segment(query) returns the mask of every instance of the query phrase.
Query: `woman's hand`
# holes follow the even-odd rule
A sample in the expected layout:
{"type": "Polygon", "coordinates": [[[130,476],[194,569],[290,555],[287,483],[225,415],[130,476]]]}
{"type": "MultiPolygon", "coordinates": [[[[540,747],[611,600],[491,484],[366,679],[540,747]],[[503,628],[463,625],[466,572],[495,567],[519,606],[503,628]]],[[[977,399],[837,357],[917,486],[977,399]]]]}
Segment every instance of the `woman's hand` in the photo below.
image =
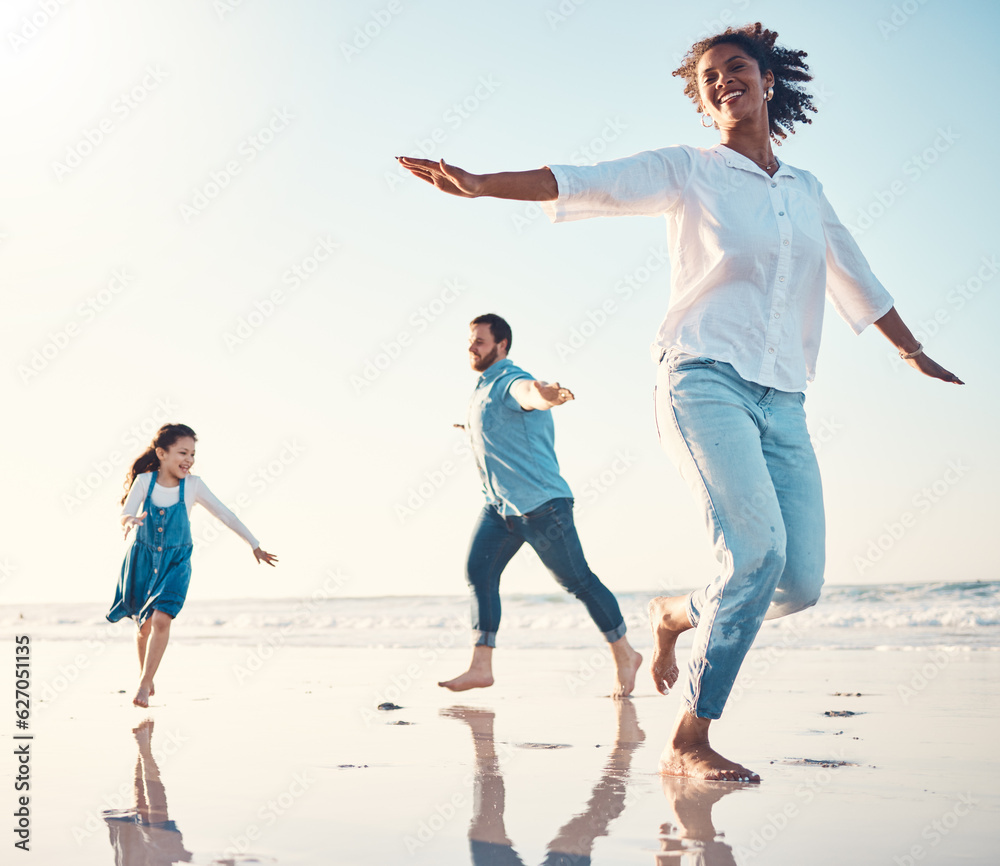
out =
{"type": "Polygon", "coordinates": [[[258,547],[253,550],[253,554],[258,563],[264,562],[273,567],[278,560],[276,556],[265,551],[258,547]]]}
{"type": "Polygon", "coordinates": [[[482,177],[447,164],[443,159],[438,162],[423,159],[407,157],[397,157],[399,163],[417,177],[433,185],[443,192],[462,197],[477,197],[482,194],[482,177]]]}
{"type": "Polygon", "coordinates": [[[122,519],[122,523],[124,531],[124,537],[127,538],[133,526],[142,526],[148,512],[144,511],[140,514],[135,516],[127,516],[122,519]]]}
{"type": "Polygon", "coordinates": [[[952,373],[944,368],[925,354],[922,353],[912,358],[907,359],[907,363],[925,375],[934,378],[947,382],[961,385],[965,383],[952,373]]]}

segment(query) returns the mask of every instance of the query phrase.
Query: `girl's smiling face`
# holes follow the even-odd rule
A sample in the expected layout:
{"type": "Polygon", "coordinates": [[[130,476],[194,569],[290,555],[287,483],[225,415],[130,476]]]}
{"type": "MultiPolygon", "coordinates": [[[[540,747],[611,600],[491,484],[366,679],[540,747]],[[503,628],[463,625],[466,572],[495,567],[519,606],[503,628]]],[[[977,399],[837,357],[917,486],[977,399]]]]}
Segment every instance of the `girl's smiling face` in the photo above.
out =
{"type": "Polygon", "coordinates": [[[160,462],[158,481],[162,486],[175,486],[189,474],[195,459],[195,440],[191,437],[179,437],[168,449],[157,448],[156,453],[160,462]]]}
{"type": "Polygon", "coordinates": [[[765,95],[767,88],[773,85],[774,78],[771,72],[761,74],[757,61],[736,44],[722,43],[706,51],[698,61],[698,89],[703,109],[720,127],[727,126],[764,112],[766,118],[765,95]]]}

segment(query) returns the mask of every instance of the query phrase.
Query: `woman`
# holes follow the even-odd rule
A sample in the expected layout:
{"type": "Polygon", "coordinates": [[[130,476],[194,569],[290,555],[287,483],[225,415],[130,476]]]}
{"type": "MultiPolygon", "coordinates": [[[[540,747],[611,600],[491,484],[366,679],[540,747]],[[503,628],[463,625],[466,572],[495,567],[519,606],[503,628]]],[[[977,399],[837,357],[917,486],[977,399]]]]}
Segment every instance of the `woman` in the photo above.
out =
{"type": "Polygon", "coordinates": [[[450,194],[540,201],[555,221],[628,214],[664,214],[668,220],[672,296],[655,345],[659,365],[656,402],[660,441],[700,503],[722,571],[710,584],[686,596],[654,599],[649,608],[654,634],[653,678],[663,695],[678,679],[673,647],[680,632],[695,628],[685,702],[660,761],[662,773],[724,781],[759,781],[757,774],[715,752],[709,744],[709,725],[720,716],[742,661],[763,621],[813,606],[819,597],[824,563],[824,516],[819,472],[805,424],[803,390],[812,378],[819,342],[825,293],[856,334],[874,323],[911,366],[930,377],[961,384],[960,380],[928,357],[910,332],[812,175],[776,160],[771,146],[816,110],[800,84],[811,80],[803,53],[774,45],[777,34],[757,24],[723,32],[693,45],[678,70],[705,124],[720,131],[720,144],[708,150],[675,146],[589,167],[553,166],[526,172],[474,175],[445,163],[403,158],[404,167],[450,194]]]}

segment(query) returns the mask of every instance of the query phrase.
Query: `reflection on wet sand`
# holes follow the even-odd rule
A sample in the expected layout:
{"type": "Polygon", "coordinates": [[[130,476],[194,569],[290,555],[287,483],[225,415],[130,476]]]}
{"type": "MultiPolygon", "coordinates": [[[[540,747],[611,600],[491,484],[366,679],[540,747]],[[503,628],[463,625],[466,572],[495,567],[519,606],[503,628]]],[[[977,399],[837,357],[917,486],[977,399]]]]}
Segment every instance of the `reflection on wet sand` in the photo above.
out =
{"type": "MultiPolygon", "coordinates": [[[[585,866],[590,863],[594,839],[607,834],[608,825],[624,811],[629,771],[633,752],[644,740],[644,734],[638,724],[634,704],[626,700],[612,702],[618,716],[617,737],[601,778],[594,787],[585,811],[569,820],[549,843],[544,866],[585,866]]],[[[507,835],[504,822],[505,788],[495,748],[493,711],[459,706],[442,711],[442,715],[464,721],[472,732],[476,763],[474,782],[474,811],[468,834],[474,866],[524,866],[507,835]]]]}
{"type": "Polygon", "coordinates": [[[736,791],[757,786],[749,783],[716,782],[665,775],[661,777],[664,793],[674,815],[674,821],[663,824],[661,828],[661,851],[656,856],[656,866],[736,866],[736,861],[731,847],[723,841],[712,820],[712,809],[715,803],[723,797],[736,791]]]}
{"type": "Polygon", "coordinates": [[[146,719],[132,731],[139,747],[134,780],[135,805],[133,809],[104,811],[103,817],[108,826],[116,866],[164,866],[179,862],[190,862],[193,854],[185,849],[180,831],[168,816],[166,794],[151,747],[154,723],[152,719],[146,719]]]}

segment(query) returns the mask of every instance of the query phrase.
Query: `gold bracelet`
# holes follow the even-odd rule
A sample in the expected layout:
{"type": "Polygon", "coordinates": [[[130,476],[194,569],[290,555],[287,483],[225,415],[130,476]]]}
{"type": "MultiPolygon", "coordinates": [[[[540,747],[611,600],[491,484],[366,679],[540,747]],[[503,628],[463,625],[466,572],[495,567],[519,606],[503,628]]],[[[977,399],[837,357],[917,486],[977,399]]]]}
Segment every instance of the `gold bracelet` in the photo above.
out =
{"type": "Polygon", "coordinates": [[[899,357],[904,360],[908,360],[914,358],[919,355],[923,353],[924,350],[922,344],[918,342],[917,348],[913,351],[908,353],[900,352],[899,357]]]}

